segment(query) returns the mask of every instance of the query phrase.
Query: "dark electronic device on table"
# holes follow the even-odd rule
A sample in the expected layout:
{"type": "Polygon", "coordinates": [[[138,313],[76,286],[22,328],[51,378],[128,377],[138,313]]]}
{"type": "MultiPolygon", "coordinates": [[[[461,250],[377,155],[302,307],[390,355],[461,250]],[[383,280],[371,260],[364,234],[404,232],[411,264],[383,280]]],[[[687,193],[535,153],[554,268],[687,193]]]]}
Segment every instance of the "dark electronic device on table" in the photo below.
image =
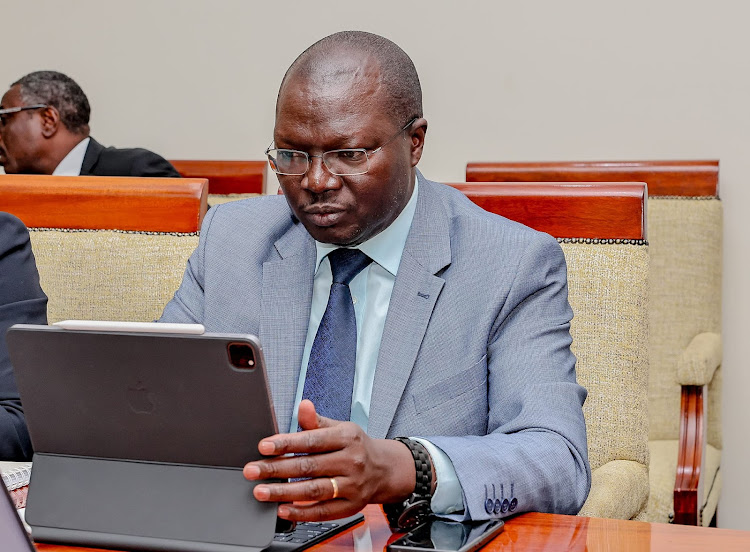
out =
{"type": "MultiPolygon", "coordinates": [[[[362,519],[362,515],[317,525],[300,524],[292,534],[277,535],[277,504],[256,501],[251,493],[255,484],[242,477],[244,463],[261,457],[256,447],[260,439],[278,432],[260,343],[255,336],[205,333],[201,325],[160,324],[105,321],[65,321],[53,326],[14,325],[6,337],[35,452],[25,516],[37,540],[104,548],[194,552],[246,552],[299,550],[330,537],[362,519]]],[[[7,548],[0,532],[0,551],[7,548]]]]}
{"type": "Polygon", "coordinates": [[[436,552],[472,552],[487,544],[503,530],[505,523],[501,520],[492,520],[480,522],[459,522],[431,517],[428,521],[388,545],[386,549],[390,552],[436,552]]]}

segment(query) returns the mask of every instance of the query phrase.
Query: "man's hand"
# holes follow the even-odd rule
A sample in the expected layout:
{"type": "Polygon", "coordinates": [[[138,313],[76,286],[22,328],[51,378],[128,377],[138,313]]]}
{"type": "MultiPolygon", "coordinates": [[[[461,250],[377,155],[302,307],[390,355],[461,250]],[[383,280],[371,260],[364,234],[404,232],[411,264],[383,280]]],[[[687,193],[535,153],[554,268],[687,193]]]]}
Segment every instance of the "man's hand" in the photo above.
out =
{"type": "Polygon", "coordinates": [[[243,474],[248,480],[300,478],[310,478],[302,481],[256,485],[254,495],[258,501],[283,502],[278,508],[278,517],[296,521],[317,521],[340,518],[355,514],[368,504],[394,502],[405,499],[414,491],[416,474],[413,460],[409,449],[398,441],[369,438],[359,426],[351,422],[341,422],[317,415],[313,403],[305,399],[299,405],[298,420],[303,431],[290,434],[278,434],[261,440],[258,446],[260,453],[270,458],[249,463],[244,467],[243,474]],[[287,504],[292,502],[308,502],[308,504],[287,504]],[[300,456],[284,456],[290,454],[304,454],[300,456]]]}

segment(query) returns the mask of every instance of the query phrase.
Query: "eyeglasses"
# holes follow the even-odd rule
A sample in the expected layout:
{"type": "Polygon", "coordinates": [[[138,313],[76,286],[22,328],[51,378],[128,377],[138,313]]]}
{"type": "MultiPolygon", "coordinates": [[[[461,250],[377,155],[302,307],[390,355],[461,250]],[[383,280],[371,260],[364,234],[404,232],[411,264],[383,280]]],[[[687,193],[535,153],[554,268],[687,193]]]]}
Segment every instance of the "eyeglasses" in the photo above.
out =
{"type": "Polygon", "coordinates": [[[364,174],[369,171],[369,158],[380,151],[414,123],[418,118],[414,118],[410,121],[388,140],[376,149],[355,148],[341,149],[327,151],[320,155],[311,155],[303,151],[284,149],[273,149],[269,147],[265,152],[272,170],[278,174],[300,176],[306,174],[310,167],[310,158],[321,158],[326,167],[333,175],[344,176],[351,176],[364,174]]]}
{"type": "Polygon", "coordinates": [[[10,108],[0,109],[0,125],[4,125],[7,123],[8,115],[14,114],[22,111],[36,109],[44,109],[50,106],[43,104],[38,104],[38,105],[15,107],[10,108]]]}

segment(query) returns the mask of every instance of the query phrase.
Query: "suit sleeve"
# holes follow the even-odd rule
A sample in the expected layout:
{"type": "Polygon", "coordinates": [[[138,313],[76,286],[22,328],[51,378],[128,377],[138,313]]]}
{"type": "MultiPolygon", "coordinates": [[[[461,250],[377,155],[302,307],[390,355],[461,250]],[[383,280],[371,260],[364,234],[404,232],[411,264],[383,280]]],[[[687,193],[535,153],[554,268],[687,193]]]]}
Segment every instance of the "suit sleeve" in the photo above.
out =
{"type": "Polygon", "coordinates": [[[462,517],[478,520],[530,511],[577,514],[587,497],[591,481],[585,426],[582,407],[587,393],[576,381],[574,356],[571,351],[570,323],[573,314],[568,302],[566,266],[561,248],[550,236],[543,235],[531,243],[521,260],[513,283],[498,316],[487,346],[488,406],[487,435],[458,437],[424,436],[450,458],[462,488],[465,510],[462,517]],[[506,509],[490,506],[488,499],[500,507],[507,498],[506,509]]]}
{"type": "Polygon", "coordinates": [[[183,323],[203,323],[204,319],[205,287],[205,274],[204,267],[206,244],[212,219],[220,207],[214,207],[207,212],[202,223],[198,247],[190,256],[181,284],[174,296],[165,307],[158,322],[183,323]]]}
{"type": "Polygon", "coordinates": [[[27,229],[20,220],[6,213],[0,213],[0,460],[12,460],[17,461],[30,459],[32,454],[31,444],[5,340],[5,335],[8,328],[16,323],[47,324],[46,311],[47,298],[40,287],[39,279],[27,229]]]}
{"type": "Polygon", "coordinates": [[[131,170],[131,176],[140,177],[164,177],[177,178],[181,177],[178,171],[165,159],[161,156],[153,152],[142,149],[138,149],[138,154],[134,159],[131,170]]]}

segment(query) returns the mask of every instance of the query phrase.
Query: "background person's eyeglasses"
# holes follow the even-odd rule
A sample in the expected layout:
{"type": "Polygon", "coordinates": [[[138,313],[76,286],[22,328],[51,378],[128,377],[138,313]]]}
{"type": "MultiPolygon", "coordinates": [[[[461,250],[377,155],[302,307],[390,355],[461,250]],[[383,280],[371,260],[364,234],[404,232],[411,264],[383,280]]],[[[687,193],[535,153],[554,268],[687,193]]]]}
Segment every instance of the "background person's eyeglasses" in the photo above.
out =
{"type": "Polygon", "coordinates": [[[300,176],[306,174],[310,166],[310,158],[320,157],[328,170],[334,175],[341,176],[353,176],[367,173],[369,169],[369,158],[380,151],[414,123],[418,119],[414,118],[410,121],[395,134],[378,148],[370,150],[363,148],[351,148],[326,151],[321,155],[311,155],[303,151],[286,149],[273,149],[269,147],[265,152],[272,170],[278,174],[300,176]]]}
{"type": "Polygon", "coordinates": [[[7,122],[8,116],[25,110],[42,109],[49,107],[48,105],[42,104],[26,106],[0,109],[0,125],[5,125],[7,122]]]}

